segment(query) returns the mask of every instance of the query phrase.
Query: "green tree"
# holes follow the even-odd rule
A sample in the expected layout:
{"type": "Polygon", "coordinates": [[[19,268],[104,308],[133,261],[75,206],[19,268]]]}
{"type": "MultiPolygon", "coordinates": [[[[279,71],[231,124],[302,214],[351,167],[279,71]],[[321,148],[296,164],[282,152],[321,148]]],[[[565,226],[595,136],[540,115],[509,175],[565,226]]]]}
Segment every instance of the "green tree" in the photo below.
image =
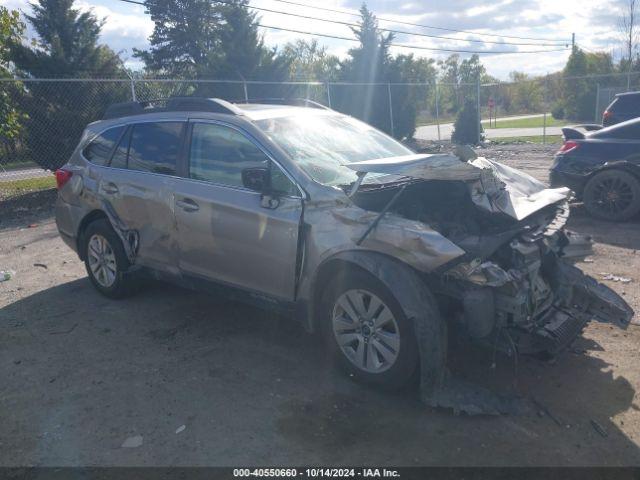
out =
{"type": "Polygon", "coordinates": [[[543,86],[544,80],[540,77],[535,78],[523,72],[512,71],[509,75],[512,84],[508,90],[510,94],[511,111],[515,111],[523,113],[534,112],[541,112],[544,108],[544,95],[543,86]]]}
{"type": "MultiPolygon", "coordinates": [[[[342,80],[355,83],[366,84],[388,81],[389,64],[390,62],[389,45],[393,39],[393,34],[384,34],[379,30],[377,19],[364,3],[360,9],[361,18],[357,27],[352,27],[353,32],[359,42],[358,46],[349,50],[349,57],[341,64],[342,80]]],[[[359,118],[387,132],[391,132],[391,126],[388,93],[386,85],[362,85],[350,86],[346,85],[332,89],[332,97],[336,99],[335,104],[339,109],[359,118]]]]}
{"type": "Polygon", "coordinates": [[[594,105],[595,98],[594,93],[590,87],[588,78],[584,78],[588,73],[588,65],[587,56],[583,50],[578,47],[574,47],[565,67],[563,71],[564,83],[563,82],[564,112],[566,117],[572,120],[586,120],[593,117],[594,105]]]}
{"type": "MultiPolygon", "coordinates": [[[[198,80],[218,79],[283,81],[289,77],[289,60],[275,49],[267,48],[260,34],[256,15],[248,10],[248,0],[230,0],[221,4],[207,0],[186,0],[179,2],[168,0],[146,0],[145,5],[155,25],[150,40],[151,48],[146,51],[135,50],[134,56],[143,60],[147,70],[174,77],[198,80]]],[[[235,99],[244,95],[242,85],[201,83],[196,86],[194,93],[200,95],[213,95],[235,99]]],[[[282,87],[272,87],[270,92],[263,91],[266,87],[261,88],[251,85],[252,96],[261,96],[274,93],[281,94],[282,87]]]]}
{"type": "MultiPolygon", "coordinates": [[[[11,48],[11,56],[16,68],[24,75],[34,78],[46,78],[59,77],[68,78],[111,77],[124,75],[122,63],[117,54],[107,47],[98,43],[99,36],[103,23],[90,12],[82,13],[73,7],[73,0],[41,0],[31,5],[33,14],[25,16],[39,37],[29,44],[15,42],[11,48]]],[[[128,90],[117,85],[106,85],[95,82],[78,82],[71,85],[65,82],[29,82],[28,94],[22,97],[22,107],[29,117],[25,124],[27,130],[26,141],[32,159],[45,168],[53,169],[65,163],[73,151],[86,124],[99,118],[110,103],[128,98],[128,90]]]]}
{"type": "MultiPolygon", "coordinates": [[[[12,82],[1,82],[0,87],[0,141],[3,146],[3,154],[0,158],[0,165],[10,161],[17,160],[17,142],[22,131],[22,125],[27,116],[16,106],[15,97],[24,94],[22,87],[12,82]]],[[[7,78],[11,76],[10,53],[11,46],[20,42],[24,31],[24,25],[20,20],[18,11],[11,11],[4,7],[0,6],[0,78],[7,78]]]]}
{"type": "Polygon", "coordinates": [[[319,46],[317,40],[314,39],[310,41],[302,40],[297,40],[286,45],[283,50],[283,55],[288,58],[290,67],[289,76],[292,80],[301,81],[333,81],[338,80],[340,72],[340,62],[338,57],[327,53],[326,47],[319,46]]]}
{"type": "Polygon", "coordinates": [[[487,80],[486,68],[482,64],[478,55],[475,54],[468,58],[461,60],[459,54],[452,54],[443,61],[437,62],[441,72],[440,81],[444,84],[440,90],[441,92],[440,98],[442,106],[441,110],[450,113],[455,113],[463,106],[468,99],[475,99],[477,95],[477,81],[483,82],[487,80]]]}
{"type": "Polygon", "coordinates": [[[154,29],[149,39],[150,46],[149,50],[134,49],[134,56],[144,61],[147,70],[172,77],[193,78],[205,77],[212,67],[220,62],[220,48],[221,42],[219,32],[223,19],[219,4],[208,0],[189,0],[177,2],[170,0],[145,0],[146,11],[154,23],[154,29]]]}
{"type": "Polygon", "coordinates": [[[471,100],[467,100],[457,116],[455,121],[451,139],[453,143],[463,145],[476,145],[481,138],[482,128],[478,120],[478,113],[476,103],[471,100]]]}
{"type": "Polygon", "coordinates": [[[406,55],[400,54],[390,60],[388,80],[394,84],[390,86],[393,105],[394,129],[395,136],[399,138],[412,137],[415,130],[417,116],[419,111],[430,107],[430,101],[435,98],[431,95],[435,91],[436,71],[434,59],[415,58],[413,54],[406,55]],[[409,83],[416,83],[421,85],[406,85],[409,83]]]}

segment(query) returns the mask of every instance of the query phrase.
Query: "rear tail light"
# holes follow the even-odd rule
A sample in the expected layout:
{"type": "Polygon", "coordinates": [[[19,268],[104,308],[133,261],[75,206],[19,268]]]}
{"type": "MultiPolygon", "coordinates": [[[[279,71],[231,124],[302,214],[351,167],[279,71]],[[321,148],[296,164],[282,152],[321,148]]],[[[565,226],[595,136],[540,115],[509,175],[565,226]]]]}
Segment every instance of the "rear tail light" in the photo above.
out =
{"type": "Polygon", "coordinates": [[[606,120],[610,119],[613,115],[613,113],[611,111],[607,110],[605,110],[603,114],[603,123],[606,120]]]}
{"type": "Polygon", "coordinates": [[[574,141],[565,141],[564,143],[557,153],[567,153],[576,149],[579,147],[579,143],[574,141]]]}
{"type": "Polygon", "coordinates": [[[55,171],[55,176],[58,190],[60,190],[71,178],[73,174],[71,171],[63,169],[59,169],[55,171]]]}

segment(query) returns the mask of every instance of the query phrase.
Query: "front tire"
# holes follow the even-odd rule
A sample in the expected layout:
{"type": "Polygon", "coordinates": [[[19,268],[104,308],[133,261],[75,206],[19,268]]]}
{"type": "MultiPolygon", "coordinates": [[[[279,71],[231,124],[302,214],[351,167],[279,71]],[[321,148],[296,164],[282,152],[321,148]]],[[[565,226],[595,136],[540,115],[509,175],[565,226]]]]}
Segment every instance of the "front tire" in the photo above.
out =
{"type": "Polygon", "coordinates": [[[640,183],[636,177],[624,171],[618,170],[606,170],[595,175],[587,182],[583,194],[583,199],[586,210],[593,216],[602,220],[617,221],[625,221],[630,219],[640,212],[640,183]]]}
{"type": "Polygon", "coordinates": [[[331,354],[340,366],[357,380],[391,389],[397,389],[408,383],[418,367],[419,352],[412,322],[406,317],[399,303],[381,281],[366,272],[353,270],[336,277],[324,295],[322,305],[322,331],[331,354]]]}
{"type": "Polygon", "coordinates": [[[130,266],[121,241],[109,222],[105,218],[93,222],[87,227],[83,235],[83,257],[85,261],[85,267],[90,280],[96,289],[105,296],[115,299],[123,298],[132,292],[133,280],[127,272],[130,266]]]}

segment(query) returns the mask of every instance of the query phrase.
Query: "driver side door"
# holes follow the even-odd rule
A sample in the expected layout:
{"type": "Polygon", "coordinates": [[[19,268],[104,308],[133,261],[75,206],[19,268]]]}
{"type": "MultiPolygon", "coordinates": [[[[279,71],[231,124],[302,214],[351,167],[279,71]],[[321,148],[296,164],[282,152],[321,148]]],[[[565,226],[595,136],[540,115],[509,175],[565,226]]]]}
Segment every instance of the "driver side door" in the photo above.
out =
{"type": "Polygon", "coordinates": [[[302,198],[299,190],[282,169],[272,161],[267,152],[242,130],[227,124],[211,121],[192,121],[189,126],[185,178],[179,179],[175,195],[175,213],[178,233],[179,267],[184,275],[203,278],[288,301],[294,299],[298,237],[302,213],[302,198]],[[243,170],[271,167],[273,182],[281,187],[276,202],[263,202],[261,193],[245,186],[243,182],[243,170]]]}

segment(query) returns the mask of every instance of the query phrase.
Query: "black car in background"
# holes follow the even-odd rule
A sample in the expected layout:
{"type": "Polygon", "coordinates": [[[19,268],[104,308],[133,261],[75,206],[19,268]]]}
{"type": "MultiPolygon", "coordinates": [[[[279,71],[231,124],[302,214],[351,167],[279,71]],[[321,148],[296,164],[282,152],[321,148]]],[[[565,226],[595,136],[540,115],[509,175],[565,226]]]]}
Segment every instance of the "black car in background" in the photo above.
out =
{"type": "Polygon", "coordinates": [[[628,220],[640,212],[640,117],[592,132],[584,133],[574,128],[563,128],[564,144],[556,154],[550,173],[550,182],[552,186],[566,186],[572,189],[578,199],[583,201],[588,212],[598,218],[614,221],[628,220]]]}
{"type": "Polygon", "coordinates": [[[640,117],[640,92],[618,93],[612,102],[603,113],[602,124],[606,127],[632,119],[640,117]]]}

